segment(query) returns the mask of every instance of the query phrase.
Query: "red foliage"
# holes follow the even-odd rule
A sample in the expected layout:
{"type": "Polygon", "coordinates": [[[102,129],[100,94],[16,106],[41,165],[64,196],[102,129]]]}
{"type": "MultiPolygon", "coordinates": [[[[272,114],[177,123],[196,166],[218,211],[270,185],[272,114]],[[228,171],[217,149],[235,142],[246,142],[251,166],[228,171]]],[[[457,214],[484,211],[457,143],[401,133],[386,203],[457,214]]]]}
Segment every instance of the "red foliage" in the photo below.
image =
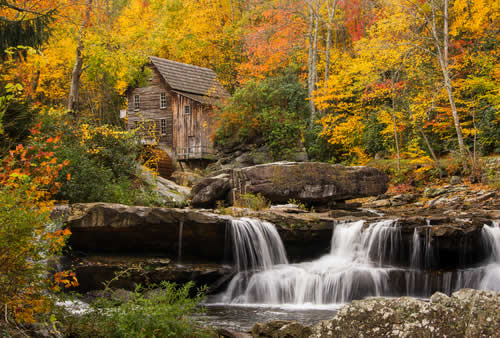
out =
{"type": "Polygon", "coordinates": [[[377,17],[373,1],[365,0],[344,0],[339,3],[343,9],[345,13],[345,24],[347,27],[352,40],[352,41],[356,41],[361,39],[368,28],[376,21],[377,17]]]}

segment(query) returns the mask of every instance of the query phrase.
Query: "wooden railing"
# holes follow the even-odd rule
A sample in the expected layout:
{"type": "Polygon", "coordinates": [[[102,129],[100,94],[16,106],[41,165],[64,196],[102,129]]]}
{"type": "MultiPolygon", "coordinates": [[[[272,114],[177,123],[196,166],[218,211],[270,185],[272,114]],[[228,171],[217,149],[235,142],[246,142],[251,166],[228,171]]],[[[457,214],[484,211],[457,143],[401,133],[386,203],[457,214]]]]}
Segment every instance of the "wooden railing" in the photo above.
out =
{"type": "Polygon", "coordinates": [[[193,146],[191,147],[186,147],[176,150],[176,157],[178,160],[199,159],[214,159],[215,155],[214,151],[211,147],[205,146],[193,146]]]}

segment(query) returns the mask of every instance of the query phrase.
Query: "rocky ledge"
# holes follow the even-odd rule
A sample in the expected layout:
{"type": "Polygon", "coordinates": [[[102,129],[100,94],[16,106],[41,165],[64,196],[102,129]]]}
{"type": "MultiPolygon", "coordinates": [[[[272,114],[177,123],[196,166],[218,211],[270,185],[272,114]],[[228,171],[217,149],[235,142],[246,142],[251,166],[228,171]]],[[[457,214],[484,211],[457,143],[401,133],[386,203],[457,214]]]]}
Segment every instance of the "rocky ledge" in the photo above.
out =
{"type": "Polygon", "coordinates": [[[233,276],[233,270],[231,266],[219,264],[178,264],[167,258],[163,257],[133,256],[119,256],[91,255],[93,256],[77,257],[73,258],[68,268],[75,272],[79,283],[76,291],[83,292],[103,289],[108,282],[110,287],[129,290],[134,290],[137,284],[145,285],[158,284],[165,281],[183,284],[192,280],[198,287],[207,286],[209,293],[217,289],[233,276]]]}
{"type": "Polygon", "coordinates": [[[277,162],[236,169],[229,169],[217,172],[211,177],[202,180],[193,187],[191,194],[191,205],[195,207],[214,207],[217,201],[225,200],[231,203],[235,195],[249,193],[262,195],[273,203],[286,203],[291,199],[317,205],[329,206],[336,201],[340,201],[382,194],[387,190],[389,179],[387,175],[376,169],[362,166],[350,167],[314,162],[277,162]]]}
{"type": "Polygon", "coordinates": [[[384,220],[393,220],[395,230],[399,233],[387,240],[394,240],[394,244],[388,243],[383,259],[388,263],[403,266],[407,266],[412,245],[416,231],[420,242],[431,241],[432,254],[435,258],[435,268],[452,268],[474,264],[484,260],[490,253],[488,248],[481,245],[483,224],[492,224],[492,215],[478,211],[454,217],[423,213],[419,216],[377,216],[366,211],[356,211],[342,212],[338,210],[318,213],[313,213],[294,208],[276,208],[260,211],[232,208],[225,211],[232,215],[220,215],[218,210],[208,210],[141,207],[102,203],[91,203],[87,204],[76,204],[66,207],[66,223],[73,233],[70,239],[70,245],[74,251],[86,254],[98,253],[128,254],[160,254],[175,260],[179,255],[179,247],[182,246],[180,253],[184,262],[209,263],[221,264],[231,262],[231,244],[228,236],[229,224],[232,217],[248,217],[266,220],[276,225],[291,261],[298,261],[315,258],[329,252],[333,227],[339,222],[365,220],[365,226],[384,220]]]}
{"type": "Polygon", "coordinates": [[[353,302],[345,306],[330,320],[322,321],[311,327],[305,327],[295,322],[279,321],[256,324],[252,330],[252,337],[446,337],[496,337],[500,331],[500,292],[461,289],[449,297],[441,293],[435,293],[428,302],[410,297],[392,298],[370,298],[353,302]]]}

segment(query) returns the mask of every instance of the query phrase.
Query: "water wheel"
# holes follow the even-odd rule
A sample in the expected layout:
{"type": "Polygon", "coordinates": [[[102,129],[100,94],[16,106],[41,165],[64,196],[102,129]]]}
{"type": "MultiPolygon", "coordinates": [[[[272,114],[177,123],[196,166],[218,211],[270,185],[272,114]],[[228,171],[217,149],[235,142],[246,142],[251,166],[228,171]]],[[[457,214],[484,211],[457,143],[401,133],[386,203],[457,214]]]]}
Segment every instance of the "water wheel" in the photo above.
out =
{"type": "Polygon", "coordinates": [[[174,170],[171,158],[169,156],[166,152],[160,149],[154,148],[149,150],[152,157],[147,161],[148,167],[156,170],[160,176],[167,179],[170,178],[174,170]]]}

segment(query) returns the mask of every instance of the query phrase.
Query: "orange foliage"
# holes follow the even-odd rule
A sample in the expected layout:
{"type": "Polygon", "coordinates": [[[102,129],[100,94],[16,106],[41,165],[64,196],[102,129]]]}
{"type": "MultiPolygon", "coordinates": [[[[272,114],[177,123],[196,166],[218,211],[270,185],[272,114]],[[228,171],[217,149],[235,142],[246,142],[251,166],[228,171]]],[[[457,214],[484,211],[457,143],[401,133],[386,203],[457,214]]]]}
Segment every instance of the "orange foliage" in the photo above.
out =
{"type": "Polygon", "coordinates": [[[307,25],[303,18],[297,15],[297,9],[304,5],[302,1],[282,1],[279,5],[263,10],[251,24],[247,28],[247,33],[245,39],[245,50],[248,61],[240,64],[238,68],[241,83],[245,83],[249,78],[263,78],[274,75],[291,63],[293,55],[304,46],[304,37],[307,29],[307,25]]]}
{"type": "Polygon", "coordinates": [[[28,183],[29,187],[26,192],[33,201],[43,204],[49,203],[50,199],[59,189],[61,184],[55,181],[63,167],[70,163],[67,161],[60,162],[54,156],[54,150],[59,146],[60,136],[46,138],[42,136],[35,136],[40,134],[39,128],[41,127],[41,123],[31,130],[33,137],[33,145],[26,146],[19,144],[15,149],[10,151],[8,156],[4,159],[2,169],[0,172],[0,184],[14,189],[19,188],[20,185],[28,183]]]}
{"type": "Polygon", "coordinates": [[[0,184],[3,203],[8,203],[1,206],[4,210],[1,215],[3,220],[2,229],[2,247],[0,251],[0,275],[5,278],[0,278],[0,301],[3,302],[16,321],[30,323],[35,321],[38,314],[48,312],[50,308],[50,301],[44,294],[44,285],[53,285],[52,290],[59,291],[61,284],[67,287],[78,285],[75,275],[70,272],[61,272],[56,274],[54,282],[46,281],[42,276],[41,269],[44,269],[43,258],[59,254],[71,233],[69,229],[54,231],[48,230],[49,212],[53,205],[52,196],[59,190],[60,184],[55,181],[64,166],[68,165],[69,161],[62,161],[54,157],[54,150],[59,147],[60,137],[46,137],[41,135],[40,131],[41,123],[31,130],[32,135],[29,147],[19,144],[3,161],[0,171],[0,184]],[[17,233],[15,229],[20,229],[21,233],[17,233]],[[11,236],[14,231],[16,236],[11,236]]]}

